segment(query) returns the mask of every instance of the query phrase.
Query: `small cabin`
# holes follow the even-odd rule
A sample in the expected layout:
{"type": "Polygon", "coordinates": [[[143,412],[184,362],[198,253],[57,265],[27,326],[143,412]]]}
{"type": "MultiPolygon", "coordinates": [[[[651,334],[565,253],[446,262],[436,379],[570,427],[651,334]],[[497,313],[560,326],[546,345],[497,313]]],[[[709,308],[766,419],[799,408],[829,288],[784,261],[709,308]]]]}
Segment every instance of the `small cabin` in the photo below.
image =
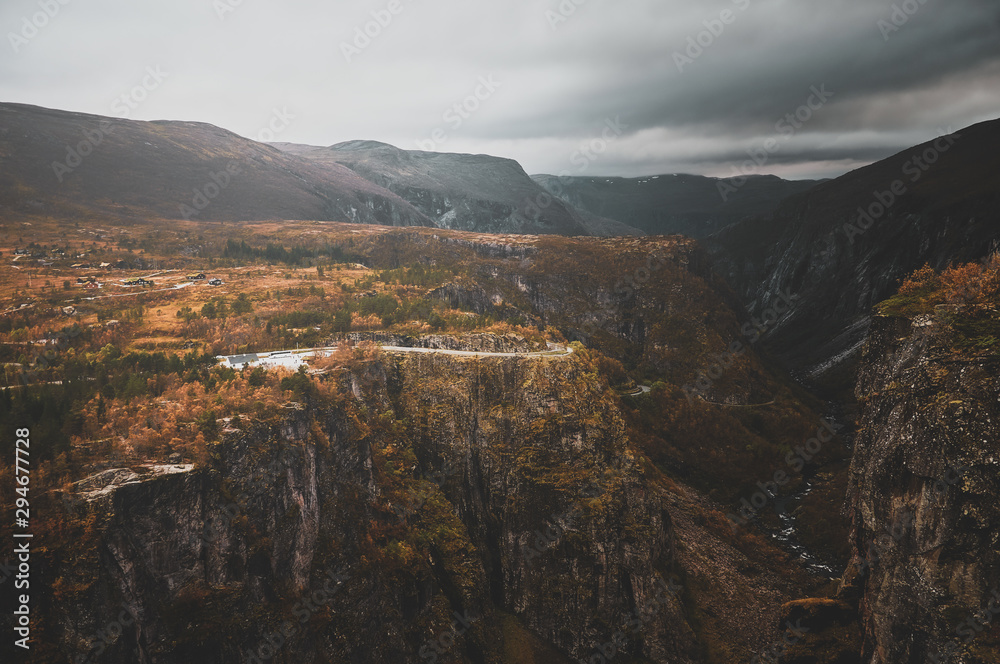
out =
{"type": "Polygon", "coordinates": [[[223,281],[218,278],[214,278],[208,281],[209,285],[215,286],[219,286],[223,285],[223,281]]]}
{"type": "Polygon", "coordinates": [[[186,276],[189,281],[202,281],[206,279],[206,275],[203,273],[197,273],[195,274],[190,274],[186,276]]]}

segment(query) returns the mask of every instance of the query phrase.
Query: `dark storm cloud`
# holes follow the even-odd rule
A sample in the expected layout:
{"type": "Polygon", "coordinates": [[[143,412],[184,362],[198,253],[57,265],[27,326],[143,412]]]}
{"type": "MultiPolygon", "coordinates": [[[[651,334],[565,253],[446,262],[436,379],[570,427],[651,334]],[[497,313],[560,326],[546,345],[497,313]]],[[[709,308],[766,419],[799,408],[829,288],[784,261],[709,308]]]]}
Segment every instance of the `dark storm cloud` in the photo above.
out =
{"type": "Polygon", "coordinates": [[[0,10],[6,43],[0,46],[0,99],[109,115],[207,121],[258,139],[276,111],[293,116],[277,140],[325,145],[356,138],[379,139],[405,148],[490,153],[518,159],[529,172],[641,175],[676,171],[726,175],[763,141],[778,136],[779,148],[760,169],[789,177],[830,176],[932,138],[935,133],[1000,115],[1000,3],[989,1],[712,0],[704,3],[663,0],[522,0],[502,4],[446,0],[370,0],[345,6],[308,0],[176,0],[168,4],[115,0],[8,0],[0,10]],[[807,119],[789,133],[782,120],[811,102],[807,119]],[[131,96],[148,78],[149,67],[165,73],[154,87],[131,96]],[[626,129],[605,142],[601,136],[610,121],[626,129]],[[600,148],[592,160],[574,158],[587,147],[600,148]],[[830,91],[832,95],[817,105],[813,89],[830,91]]]}

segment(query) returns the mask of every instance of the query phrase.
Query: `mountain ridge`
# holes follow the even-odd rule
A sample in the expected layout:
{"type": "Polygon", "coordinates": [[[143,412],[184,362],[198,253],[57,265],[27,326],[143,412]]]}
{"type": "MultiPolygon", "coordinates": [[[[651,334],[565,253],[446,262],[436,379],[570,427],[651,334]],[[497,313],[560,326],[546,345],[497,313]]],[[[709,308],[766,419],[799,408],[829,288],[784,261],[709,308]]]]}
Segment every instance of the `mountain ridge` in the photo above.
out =
{"type": "Polygon", "coordinates": [[[11,103],[0,103],[0,210],[15,214],[75,218],[115,216],[124,219],[154,218],[230,222],[288,219],[349,222],[395,226],[457,227],[468,230],[575,235],[630,235],[639,231],[559,203],[531,218],[522,212],[522,203],[541,191],[514,160],[483,155],[457,155],[409,152],[377,141],[355,140],[324,148],[286,143],[261,143],[208,123],[169,120],[139,121],[11,103]],[[375,154],[389,164],[364,166],[375,154]],[[391,163],[410,165],[403,173],[392,173],[391,163]],[[390,186],[402,178],[403,183],[396,194],[390,186]]]}
{"type": "Polygon", "coordinates": [[[572,235],[633,235],[642,233],[631,226],[558,201],[540,208],[536,203],[545,190],[532,180],[516,160],[482,154],[445,153],[407,150],[377,141],[360,140],[339,143],[325,148],[291,143],[276,143],[280,149],[324,165],[340,165],[351,169],[364,178],[399,195],[441,227],[465,230],[572,235]]]}
{"type": "Polygon", "coordinates": [[[802,369],[810,377],[842,383],[850,378],[839,370],[855,360],[871,318],[871,307],[893,293],[900,279],[926,263],[939,269],[954,261],[964,262],[982,259],[995,247],[1000,235],[996,209],[1000,206],[997,179],[1000,169],[1000,119],[975,124],[945,138],[939,137],[785,199],[771,215],[763,215],[729,226],[704,241],[719,272],[756,310],[785,288],[800,294],[801,304],[768,331],[767,339],[788,365],[802,369]]]}
{"type": "Polygon", "coordinates": [[[532,175],[532,179],[554,196],[580,209],[633,225],[650,234],[682,234],[699,239],[707,236],[730,224],[755,215],[772,212],[785,197],[807,190],[821,181],[787,181],[772,175],[750,175],[743,178],[715,178],[692,174],[672,173],[632,178],[619,177],[532,175]]]}
{"type": "Polygon", "coordinates": [[[428,221],[404,201],[345,169],[318,170],[308,163],[214,125],[202,123],[164,121],[144,122],[11,104],[0,104],[0,152],[6,157],[0,165],[6,187],[0,187],[0,205],[14,212],[128,217],[195,218],[207,221],[232,221],[289,218],[354,221],[390,225],[420,225],[428,221]]]}

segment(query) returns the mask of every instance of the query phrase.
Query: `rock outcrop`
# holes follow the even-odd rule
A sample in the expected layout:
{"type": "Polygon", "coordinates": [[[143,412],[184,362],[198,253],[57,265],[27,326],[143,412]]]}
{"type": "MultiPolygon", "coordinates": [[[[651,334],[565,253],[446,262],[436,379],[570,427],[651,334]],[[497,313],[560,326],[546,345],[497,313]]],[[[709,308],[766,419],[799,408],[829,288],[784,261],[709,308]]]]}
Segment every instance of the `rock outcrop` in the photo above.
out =
{"type": "Polygon", "coordinates": [[[76,517],[91,524],[85,537],[59,556],[57,599],[46,611],[49,639],[72,661],[123,663],[360,661],[373,662],[503,662],[515,642],[521,652],[549,653],[547,661],[568,661],[610,651],[659,663],[694,662],[694,636],[685,618],[674,577],[674,537],[666,503],[626,439],[625,425],[606,384],[597,378],[585,349],[566,357],[471,359],[433,354],[378,356],[339,374],[334,400],[292,403],[282,419],[257,423],[213,445],[208,464],[140,480],[131,472],[108,473],[83,487],[110,486],[109,490],[77,495],[76,517]]]}
{"type": "Polygon", "coordinates": [[[854,521],[854,559],[841,594],[859,599],[864,639],[863,661],[872,664],[943,662],[979,664],[998,661],[1000,650],[998,628],[1000,576],[1000,443],[995,436],[1000,407],[997,360],[954,351],[946,312],[912,318],[876,317],[863,354],[857,390],[863,414],[851,467],[849,499],[854,521]]]}
{"type": "Polygon", "coordinates": [[[576,208],[552,196],[526,174],[521,166],[513,160],[485,155],[458,154],[407,150],[375,141],[356,140],[325,147],[283,143],[276,144],[282,151],[299,156],[322,167],[349,168],[362,177],[407,201],[440,228],[495,233],[517,233],[608,236],[623,235],[642,235],[641,231],[627,224],[576,208]]]}
{"type": "Polygon", "coordinates": [[[417,336],[374,332],[357,332],[348,334],[347,338],[354,343],[370,342],[382,346],[393,346],[405,348],[418,348],[493,353],[523,353],[544,351],[546,346],[540,342],[534,343],[520,336],[511,334],[503,335],[483,333],[457,336],[441,334],[433,334],[417,336]]]}
{"type": "Polygon", "coordinates": [[[941,269],[950,263],[978,260],[988,255],[998,240],[996,174],[1000,165],[1000,120],[978,124],[910,149],[784,200],[772,214],[759,216],[728,227],[706,241],[720,274],[758,311],[786,288],[801,298],[791,313],[768,331],[769,344],[788,366],[818,381],[847,386],[853,382],[854,368],[867,332],[872,306],[894,294],[901,279],[926,263],[941,269]]]}

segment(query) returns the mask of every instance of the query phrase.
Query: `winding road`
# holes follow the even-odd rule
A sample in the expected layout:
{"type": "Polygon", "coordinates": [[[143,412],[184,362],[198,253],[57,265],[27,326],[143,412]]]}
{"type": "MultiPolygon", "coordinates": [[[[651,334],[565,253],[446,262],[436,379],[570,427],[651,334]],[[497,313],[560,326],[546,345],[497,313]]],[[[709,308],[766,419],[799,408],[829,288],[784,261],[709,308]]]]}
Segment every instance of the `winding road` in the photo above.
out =
{"type": "Polygon", "coordinates": [[[469,357],[563,357],[573,354],[573,348],[550,343],[548,349],[544,351],[514,352],[463,351],[459,350],[440,349],[413,347],[385,346],[380,347],[383,351],[392,352],[431,353],[469,357]]]}
{"type": "MultiPolygon", "coordinates": [[[[279,351],[253,354],[226,356],[221,356],[216,359],[230,367],[241,369],[247,366],[279,366],[295,370],[306,362],[309,357],[324,356],[336,351],[338,347],[326,347],[279,351]]],[[[383,351],[397,353],[439,354],[463,357],[485,358],[490,357],[517,358],[565,358],[573,353],[572,347],[547,342],[547,349],[543,351],[505,352],[472,351],[415,347],[387,346],[379,346],[383,351]]]]}

